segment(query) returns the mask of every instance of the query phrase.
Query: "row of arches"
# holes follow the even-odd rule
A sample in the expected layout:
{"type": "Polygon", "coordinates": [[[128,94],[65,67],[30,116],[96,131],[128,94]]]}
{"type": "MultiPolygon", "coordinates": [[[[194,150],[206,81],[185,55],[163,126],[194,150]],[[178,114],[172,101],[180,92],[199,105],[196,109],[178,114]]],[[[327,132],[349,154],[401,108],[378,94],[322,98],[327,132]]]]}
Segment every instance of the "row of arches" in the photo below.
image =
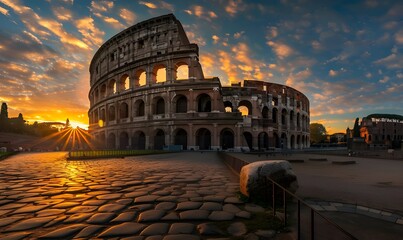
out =
{"type": "MultiPolygon", "coordinates": [[[[172,104],[171,113],[187,113],[189,109],[189,100],[185,95],[179,94],[173,98],[172,102],[167,102],[166,99],[161,96],[158,96],[152,99],[151,104],[148,110],[144,99],[138,99],[132,104],[132,108],[130,110],[129,104],[124,101],[118,104],[117,107],[114,103],[106,107],[108,108],[101,108],[94,111],[93,112],[89,122],[93,123],[98,123],[99,119],[104,122],[109,121],[114,121],[118,119],[116,118],[122,119],[130,117],[140,117],[144,116],[149,112],[156,115],[164,114],[168,112],[167,104],[172,104]]],[[[196,98],[196,103],[194,103],[197,112],[212,112],[212,99],[210,95],[205,93],[201,93],[196,98]]]]}
{"type": "Polygon", "coordinates": [[[171,71],[167,71],[166,65],[162,64],[155,64],[149,73],[145,67],[138,69],[129,74],[124,74],[117,79],[113,78],[104,83],[97,87],[95,87],[90,95],[90,99],[91,103],[95,103],[107,97],[127,90],[136,88],[144,86],[149,82],[150,84],[161,83],[165,82],[169,79],[176,80],[185,80],[189,79],[189,65],[185,62],[181,61],[176,63],[171,71]]]}
{"type": "MultiPolygon", "coordinates": [[[[195,146],[189,146],[189,136],[187,131],[182,128],[178,128],[172,133],[172,140],[163,129],[156,129],[153,135],[149,138],[147,144],[147,138],[145,132],[140,130],[135,132],[131,136],[124,130],[117,135],[114,133],[109,133],[106,139],[104,134],[99,135],[98,139],[101,144],[101,147],[111,149],[140,149],[138,150],[149,148],[158,149],[162,149],[167,145],[181,145],[183,150],[191,150],[195,146]]],[[[242,135],[243,145],[256,150],[265,150],[271,147],[283,149],[297,149],[305,147],[308,145],[309,139],[307,136],[296,135],[292,135],[289,137],[284,133],[280,134],[274,133],[270,139],[267,132],[259,132],[257,139],[257,146],[255,146],[252,133],[250,132],[244,132],[242,135]]],[[[195,133],[193,141],[198,150],[210,150],[212,146],[213,138],[214,137],[209,129],[205,128],[199,128],[195,133]]],[[[234,148],[235,144],[236,136],[233,130],[229,128],[225,128],[220,131],[218,141],[220,148],[224,150],[234,148]]]]}

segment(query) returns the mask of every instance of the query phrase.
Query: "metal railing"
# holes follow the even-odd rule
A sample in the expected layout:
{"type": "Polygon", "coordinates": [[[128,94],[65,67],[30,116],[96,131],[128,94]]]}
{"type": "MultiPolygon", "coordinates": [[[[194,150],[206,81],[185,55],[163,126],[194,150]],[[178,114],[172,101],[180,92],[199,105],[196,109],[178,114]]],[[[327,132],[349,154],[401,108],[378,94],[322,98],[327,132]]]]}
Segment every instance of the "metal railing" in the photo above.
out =
{"type": "Polygon", "coordinates": [[[81,150],[79,151],[70,151],[68,154],[68,159],[82,159],[103,158],[123,157],[127,156],[143,155],[152,154],[165,153],[168,151],[156,150],[93,150],[89,151],[81,150]]]}
{"type": "MultiPolygon", "coordinates": [[[[288,190],[272,179],[268,178],[266,184],[267,188],[271,183],[271,193],[268,191],[267,199],[271,199],[271,204],[273,216],[276,216],[278,211],[281,209],[284,215],[282,218],[284,227],[287,227],[293,221],[287,215],[294,206],[292,201],[296,201],[296,208],[294,212],[296,220],[296,232],[298,240],[305,239],[312,239],[310,240],[319,239],[347,239],[356,240],[357,238],[320,213],[299,197],[288,190]],[[278,190],[282,191],[279,194],[278,190]]],[[[220,156],[228,167],[235,171],[239,176],[242,167],[250,163],[222,152],[219,152],[220,156]]]]}

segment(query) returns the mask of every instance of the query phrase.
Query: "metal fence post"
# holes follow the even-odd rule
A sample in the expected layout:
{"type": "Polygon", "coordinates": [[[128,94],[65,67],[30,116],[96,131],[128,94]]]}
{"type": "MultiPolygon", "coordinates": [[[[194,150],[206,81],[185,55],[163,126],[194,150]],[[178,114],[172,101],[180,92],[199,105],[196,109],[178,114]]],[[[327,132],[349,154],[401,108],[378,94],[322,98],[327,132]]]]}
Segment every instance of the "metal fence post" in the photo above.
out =
{"type": "Polygon", "coordinates": [[[311,223],[310,221],[311,229],[311,240],[314,240],[315,239],[314,228],[314,211],[311,207],[310,213],[311,211],[311,223]]]}
{"type": "Polygon", "coordinates": [[[283,190],[283,200],[284,216],[284,227],[286,227],[287,223],[287,209],[286,196],[286,192],[284,188],[283,190]]]}
{"type": "Polygon", "coordinates": [[[301,216],[301,212],[300,214],[301,208],[300,201],[298,198],[297,202],[297,206],[298,210],[297,215],[297,239],[300,240],[301,238],[301,218],[300,220],[301,216]]]}
{"type": "Polygon", "coordinates": [[[276,216],[275,200],[275,185],[273,180],[271,178],[270,180],[272,183],[272,204],[273,212],[273,216],[276,216]]]}

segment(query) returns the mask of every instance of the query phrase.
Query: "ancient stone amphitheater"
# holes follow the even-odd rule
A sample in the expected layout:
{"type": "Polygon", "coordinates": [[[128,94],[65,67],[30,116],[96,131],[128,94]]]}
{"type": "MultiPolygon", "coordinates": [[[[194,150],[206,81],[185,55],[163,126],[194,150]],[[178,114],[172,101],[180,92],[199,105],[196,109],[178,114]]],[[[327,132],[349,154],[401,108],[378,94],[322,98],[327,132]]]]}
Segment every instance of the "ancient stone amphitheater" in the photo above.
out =
{"type": "Polygon", "coordinates": [[[185,150],[246,150],[301,149],[309,146],[309,101],[304,94],[288,86],[261,81],[246,80],[242,84],[234,84],[224,88],[217,77],[205,78],[199,60],[199,50],[196,44],[190,43],[181,24],[174,15],[168,14],[141,22],[117,34],[102,45],[93,58],[90,67],[90,87],[89,131],[98,147],[110,149],[173,149],[181,148],[185,150]]]}

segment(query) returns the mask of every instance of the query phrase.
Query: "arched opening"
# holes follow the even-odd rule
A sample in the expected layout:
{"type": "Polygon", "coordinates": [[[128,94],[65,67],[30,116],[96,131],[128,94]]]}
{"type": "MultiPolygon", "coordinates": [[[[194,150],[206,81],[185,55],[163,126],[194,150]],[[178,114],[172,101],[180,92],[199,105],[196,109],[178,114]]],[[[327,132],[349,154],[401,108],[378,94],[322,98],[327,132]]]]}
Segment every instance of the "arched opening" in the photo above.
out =
{"type": "Polygon", "coordinates": [[[163,98],[160,97],[156,99],[155,104],[155,114],[164,114],[165,112],[165,102],[163,98]]]}
{"type": "Polygon", "coordinates": [[[273,133],[273,146],[276,148],[280,148],[281,146],[278,134],[277,133],[273,133]]]}
{"type": "Polygon", "coordinates": [[[273,108],[272,111],[272,119],[273,123],[277,123],[278,116],[278,112],[277,108],[273,108]]]}
{"type": "Polygon", "coordinates": [[[211,148],[211,133],[208,129],[204,128],[202,128],[198,130],[196,134],[196,145],[198,145],[200,150],[207,150],[211,148]]]}
{"type": "Polygon", "coordinates": [[[103,107],[100,111],[100,118],[98,122],[99,127],[103,127],[105,123],[106,117],[106,111],[103,107]]]}
{"type": "Polygon", "coordinates": [[[107,148],[110,149],[115,149],[116,147],[116,137],[114,133],[110,133],[108,136],[107,143],[107,148]]]}
{"type": "Polygon", "coordinates": [[[182,149],[185,150],[187,150],[187,132],[183,129],[178,129],[176,132],[174,139],[174,144],[177,145],[182,145],[182,149]]]}
{"type": "Polygon", "coordinates": [[[300,113],[297,113],[297,127],[300,128],[300,113]]]}
{"type": "Polygon", "coordinates": [[[156,133],[154,137],[154,149],[158,150],[162,150],[165,145],[165,134],[163,130],[159,129],[156,133]]]}
{"type": "Polygon", "coordinates": [[[119,149],[128,149],[129,147],[129,136],[127,132],[122,132],[120,133],[119,142],[119,149]]]}
{"type": "Polygon", "coordinates": [[[197,97],[198,107],[198,112],[211,112],[211,99],[209,95],[207,94],[201,94],[197,97]]]}
{"type": "Polygon", "coordinates": [[[145,114],[145,105],[143,100],[137,100],[134,105],[134,117],[138,117],[146,115],[145,114]]]}
{"type": "Polygon", "coordinates": [[[269,110],[267,106],[265,106],[264,108],[263,106],[262,113],[262,118],[267,119],[269,118],[269,110]]]}
{"type": "Polygon", "coordinates": [[[290,145],[291,149],[295,149],[295,136],[293,135],[291,135],[290,141],[290,145]]]}
{"type": "Polygon", "coordinates": [[[101,98],[105,98],[107,95],[107,89],[105,84],[104,83],[101,87],[101,94],[100,92],[101,98]]]}
{"type": "Polygon", "coordinates": [[[292,125],[294,117],[294,111],[292,110],[291,109],[289,118],[290,120],[290,124],[292,125]]]}
{"type": "Polygon", "coordinates": [[[159,83],[166,82],[166,67],[163,65],[157,65],[153,68],[153,72],[152,81],[154,83],[159,83]]]}
{"type": "Polygon", "coordinates": [[[106,141],[105,134],[104,132],[101,132],[96,139],[96,143],[97,149],[105,149],[106,147],[106,143],[105,145],[106,141]]]}
{"type": "Polygon", "coordinates": [[[252,106],[251,102],[250,102],[246,100],[242,100],[239,104],[238,106],[238,110],[242,113],[242,116],[245,116],[252,115],[252,106]]]}
{"type": "Polygon", "coordinates": [[[301,148],[301,139],[300,135],[297,135],[297,141],[296,145],[297,143],[297,148],[301,148]]]}
{"type": "Polygon", "coordinates": [[[111,80],[108,85],[108,89],[107,90],[109,94],[108,95],[116,94],[117,93],[117,89],[116,82],[115,80],[111,80]]]}
{"type": "Polygon", "coordinates": [[[174,112],[179,113],[186,113],[187,111],[187,98],[183,95],[179,95],[176,99],[176,111],[174,112]]]}
{"type": "Polygon", "coordinates": [[[286,109],[282,109],[281,116],[281,123],[282,125],[286,125],[287,112],[286,109]]]}
{"type": "Polygon", "coordinates": [[[253,137],[251,133],[249,132],[244,132],[243,135],[246,143],[250,150],[254,149],[253,148],[253,137]]]}
{"type": "Polygon", "coordinates": [[[143,69],[139,69],[141,70],[137,70],[134,75],[134,83],[133,83],[135,87],[143,86],[146,85],[146,71],[143,69]]]}
{"type": "Polygon", "coordinates": [[[287,146],[287,137],[285,133],[282,133],[280,141],[280,147],[281,149],[285,149],[289,148],[287,146]]]}
{"type": "Polygon", "coordinates": [[[129,117],[128,108],[128,104],[124,102],[123,101],[120,105],[119,111],[120,113],[119,115],[120,119],[127,118],[129,117]]]}
{"type": "Polygon", "coordinates": [[[138,132],[135,132],[132,138],[132,148],[138,150],[144,150],[145,148],[145,144],[146,138],[144,132],[140,131],[136,131],[138,132]]]}
{"type": "Polygon", "coordinates": [[[124,90],[128,90],[130,87],[130,79],[128,75],[126,74],[121,77],[120,85],[120,89],[124,90]]]}
{"type": "Polygon", "coordinates": [[[95,89],[95,95],[94,93],[95,102],[98,102],[99,100],[99,96],[98,89],[95,89]]]}
{"type": "Polygon", "coordinates": [[[268,135],[266,132],[261,132],[260,134],[259,132],[258,139],[258,146],[259,150],[265,150],[269,148],[269,144],[268,135]]]}
{"type": "Polygon", "coordinates": [[[233,112],[233,106],[231,102],[229,101],[225,101],[224,104],[225,112],[233,112]]]}
{"type": "Polygon", "coordinates": [[[176,80],[185,80],[189,79],[189,69],[187,64],[183,63],[179,64],[178,65],[178,66],[176,70],[176,80]]]}
{"type": "Polygon", "coordinates": [[[109,108],[108,115],[108,119],[109,121],[113,121],[116,120],[116,111],[114,106],[110,106],[109,108]]]}
{"type": "Polygon", "coordinates": [[[234,134],[232,130],[227,128],[221,131],[220,136],[221,148],[224,150],[234,148],[234,134]]]}

